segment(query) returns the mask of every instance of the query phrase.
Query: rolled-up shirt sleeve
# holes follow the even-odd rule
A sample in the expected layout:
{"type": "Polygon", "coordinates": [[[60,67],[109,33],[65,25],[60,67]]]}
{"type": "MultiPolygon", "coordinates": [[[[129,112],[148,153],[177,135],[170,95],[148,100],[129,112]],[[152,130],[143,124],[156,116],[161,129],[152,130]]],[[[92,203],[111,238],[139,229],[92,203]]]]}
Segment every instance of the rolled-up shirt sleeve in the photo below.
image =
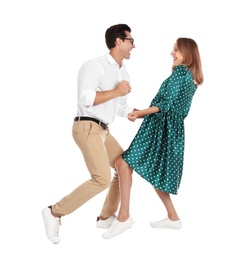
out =
{"type": "Polygon", "coordinates": [[[85,89],[81,91],[79,97],[78,101],[80,104],[80,102],[84,104],[84,106],[88,107],[93,105],[94,103],[95,98],[96,94],[96,91],[88,89],[85,89]]]}
{"type": "Polygon", "coordinates": [[[99,81],[100,77],[100,69],[96,63],[94,62],[88,62],[83,65],[79,71],[78,76],[78,103],[80,103],[87,107],[92,106],[93,106],[96,95],[96,91],[98,91],[99,81]]]}
{"type": "Polygon", "coordinates": [[[134,109],[135,108],[127,105],[127,97],[123,96],[125,97],[120,97],[119,99],[118,106],[117,115],[121,117],[127,117],[129,113],[131,113],[134,109]]]}

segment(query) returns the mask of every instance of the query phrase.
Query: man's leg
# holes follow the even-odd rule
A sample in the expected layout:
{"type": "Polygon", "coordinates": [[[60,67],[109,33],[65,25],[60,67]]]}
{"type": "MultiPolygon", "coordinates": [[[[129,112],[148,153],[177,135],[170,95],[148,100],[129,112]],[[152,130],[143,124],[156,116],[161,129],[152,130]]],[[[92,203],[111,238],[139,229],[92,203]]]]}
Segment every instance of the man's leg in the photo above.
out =
{"type": "Polygon", "coordinates": [[[69,214],[78,208],[85,203],[90,199],[107,188],[109,186],[111,178],[111,171],[108,158],[106,151],[105,146],[106,135],[108,134],[108,130],[104,130],[97,124],[93,122],[89,121],[76,121],[73,125],[73,136],[76,143],[79,147],[84,157],[84,159],[91,176],[91,178],[79,186],[77,188],[54,205],[52,207],[52,212],[57,215],[58,214],[62,216],[69,214]]]}
{"type": "Polygon", "coordinates": [[[105,147],[105,140],[109,130],[104,130],[96,123],[88,121],[78,121],[73,123],[73,136],[75,141],[83,154],[85,162],[92,178],[83,183],[72,192],[54,205],[46,208],[42,210],[43,217],[47,236],[49,240],[56,244],[60,242],[59,233],[60,217],[69,214],[78,208],[90,199],[108,187],[111,179],[111,171],[109,162],[105,147]]]}
{"type": "MultiPolygon", "coordinates": [[[[105,220],[115,215],[116,211],[117,211],[120,200],[119,181],[117,172],[115,171],[113,178],[110,184],[110,186],[105,200],[101,211],[100,216],[98,219],[105,220]]],[[[123,150],[119,144],[111,134],[108,134],[107,138],[106,139],[105,145],[107,152],[110,164],[111,167],[115,170],[115,161],[123,152],[123,150]]],[[[100,227],[100,225],[97,221],[97,226],[100,227]]]]}

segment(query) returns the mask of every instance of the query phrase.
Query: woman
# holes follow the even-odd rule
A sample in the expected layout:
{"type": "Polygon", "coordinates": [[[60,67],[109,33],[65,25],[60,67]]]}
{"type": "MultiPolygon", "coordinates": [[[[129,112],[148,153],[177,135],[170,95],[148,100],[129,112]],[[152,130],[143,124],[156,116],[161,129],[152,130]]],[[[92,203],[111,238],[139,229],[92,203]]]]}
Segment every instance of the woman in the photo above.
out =
{"type": "Polygon", "coordinates": [[[132,182],[132,174],[133,170],[146,180],[153,185],[154,189],[166,208],[167,213],[167,217],[159,221],[151,222],[151,226],[155,228],[166,228],[181,229],[181,221],[170,198],[170,194],[177,194],[180,184],[182,176],[184,155],[184,120],[188,114],[192,101],[193,96],[198,86],[203,83],[203,76],[200,56],[197,44],[193,39],[187,38],[178,38],[171,53],[173,60],[172,73],[162,84],[157,94],[152,101],[149,108],[143,110],[135,111],[129,114],[128,119],[134,121],[138,118],[145,117],[135,137],[129,147],[116,161],[116,169],[119,175],[120,184],[121,202],[119,213],[117,217],[113,221],[109,229],[103,235],[104,238],[111,238],[123,232],[132,226],[134,222],[129,213],[130,193],[132,182]]]}

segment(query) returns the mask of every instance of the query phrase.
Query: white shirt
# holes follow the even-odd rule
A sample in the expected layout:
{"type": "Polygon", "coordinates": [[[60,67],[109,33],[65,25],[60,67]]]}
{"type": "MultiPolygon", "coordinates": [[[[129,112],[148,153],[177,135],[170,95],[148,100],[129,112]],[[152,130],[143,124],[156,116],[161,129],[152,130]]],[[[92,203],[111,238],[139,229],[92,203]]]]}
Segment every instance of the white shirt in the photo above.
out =
{"type": "Polygon", "coordinates": [[[127,105],[127,97],[125,96],[120,97],[112,99],[104,103],[97,105],[93,105],[97,91],[105,91],[114,89],[121,80],[130,80],[128,73],[126,69],[125,64],[122,64],[121,69],[119,66],[110,54],[106,54],[106,55],[90,60],[83,64],[80,69],[78,73],[78,78],[77,82],[78,86],[77,101],[77,116],[85,116],[97,118],[106,124],[111,124],[113,121],[116,115],[123,117],[127,117],[128,113],[132,112],[134,108],[127,105]]]}

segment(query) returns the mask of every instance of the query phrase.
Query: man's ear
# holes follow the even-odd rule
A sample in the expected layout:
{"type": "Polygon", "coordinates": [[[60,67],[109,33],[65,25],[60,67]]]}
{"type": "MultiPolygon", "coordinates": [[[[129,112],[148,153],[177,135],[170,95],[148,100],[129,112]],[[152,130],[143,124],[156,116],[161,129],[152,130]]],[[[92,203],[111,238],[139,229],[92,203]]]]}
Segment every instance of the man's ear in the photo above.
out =
{"type": "Polygon", "coordinates": [[[120,46],[123,42],[123,40],[119,38],[116,38],[116,40],[115,44],[120,46]]]}

